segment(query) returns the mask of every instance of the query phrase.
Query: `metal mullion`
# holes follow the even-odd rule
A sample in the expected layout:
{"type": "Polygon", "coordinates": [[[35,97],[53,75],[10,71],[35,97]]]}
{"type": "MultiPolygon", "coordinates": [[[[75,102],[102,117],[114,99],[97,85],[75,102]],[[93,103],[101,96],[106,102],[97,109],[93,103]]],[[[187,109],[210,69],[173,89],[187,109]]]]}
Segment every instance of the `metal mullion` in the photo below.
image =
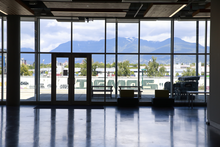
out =
{"type": "MultiPolygon", "coordinates": [[[[142,53],[139,54],[145,55],[170,55],[170,53],[142,53]]],[[[122,55],[137,55],[140,53],[117,53],[117,54],[122,55]]],[[[108,54],[109,54],[109,53],[108,52],[108,54]]]]}
{"type": "Polygon", "coordinates": [[[171,57],[170,64],[171,68],[170,66],[171,71],[170,69],[170,76],[171,74],[170,78],[171,82],[169,83],[171,83],[170,88],[171,86],[171,92],[170,90],[171,96],[172,98],[173,96],[173,80],[174,76],[173,78],[174,72],[173,74],[174,70],[173,67],[174,69],[174,21],[172,18],[171,23],[171,57]]]}
{"type": "Polygon", "coordinates": [[[1,29],[2,33],[1,31],[2,39],[2,48],[1,52],[2,56],[2,64],[1,62],[2,70],[2,76],[1,74],[2,82],[1,80],[2,84],[1,91],[2,89],[1,97],[1,101],[3,101],[4,95],[4,73],[3,60],[4,46],[4,28],[3,17],[1,17],[2,19],[1,18],[2,30],[1,29]]]}
{"type": "Polygon", "coordinates": [[[71,28],[70,32],[71,38],[71,54],[70,52],[71,56],[69,58],[68,68],[69,74],[68,79],[71,79],[69,80],[68,81],[68,85],[69,83],[68,87],[69,87],[68,91],[69,95],[68,100],[69,103],[74,104],[75,96],[75,84],[73,84],[75,81],[75,57],[73,55],[73,23],[72,21],[70,22],[71,28]],[[72,65],[73,67],[70,66],[72,65]],[[72,90],[69,89],[71,88],[72,90]]]}
{"type": "MultiPolygon", "coordinates": [[[[198,69],[199,69],[198,67],[199,63],[198,65],[199,59],[199,54],[198,56],[199,50],[199,21],[196,21],[196,76],[198,76],[198,69]]],[[[198,84],[198,80],[196,80],[197,82],[198,84]]],[[[197,94],[196,94],[197,96],[199,95],[197,94]]]]}
{"type": "Polygon", "coordinates": [[[140,20],[139,18],[138,27],[138,99],[140,99],[140,96],[139,98],[140,94],[140,20]]]}
{"type": "Polygon", "coordinates": [[[75,76],[74,74],[75,72],[75,56],[71,55],[73,54],[71,52],[69,56],[67,56],[68,60],[68,66],[69,70],[68,68],[69,73],[68,78],[69,79],[68,82],[68,88],[69,86],[68,92],[68,96],[69,94],[68,99],[68,103],[73,104],[74,100],[75,92],[75,85],[73,84],[75,79],[74,80],[75,76]]]}
{"type": "Polygon", "coordinates": [[[39,20],[36,16],[35,25],[35,86],[36,102],[40,101],[40,73],[39,75],[40,71],[39,73],[40,69],[40,54],[39,56],[40,50],[39,44],[40,38],[40,29],[39,20]]]}
{"type": "MultiPolygon", "coordinates": [[[[205,22],[205,62],[204,66],[205,66],[204,70],[205,72],[204,77],[205,75],[204,81],[205,79],[204,84],[205,82],[204,86],[204,90],[206,93],[207,80],[207,76],[206,78],[207,74],[207,19],[205,22]]],[[[205,93],[205,104],[207,101],[207,97],[205,93]]]]}
{"type": "Polygon", "coordinates": [[[106,29],[107,31],[106,22],[106,18],[105,20],[105,41],[104,45],[105,49],[104,60],[105,64],[104,65],[104,86],[105,84],[104,89],[104,103],[106,103],[106,38],[107,40],[106,34],[107,36],[106,29]]]}
{"type": "MultiPolygon", "coordinates": [[[[199,57],[198,56],[199,48],[198,44],[199,46],[199,21],[196,21],[196,76],[198,76],[198,65],[199,57]]],[[[197,80],[197,82],[198,82],[198,81],[197,80]]]]}
{"type": "Polygon", "coordinates": [[[71,53],[73,53],[73,22],[71,20],[71,53]]]}
{"type": "Polygon", "coordinates": [[[117,73],[117,69],[118,55],[118,23],[116,20],[115,35],[116,35],[115,40],[116,41],[115,44],[115,50],[116,48],[115,52],[116,56],[115,57],[115,95],[117,99],[117,78],[118,80],[117,73]]]}
{"type": "Polygon", "coordinates": [[[204,53],[197,53],[199,54],[195,53],[172,53],[175,55],[199,55],[197,54],[202,55],[206,54],[204,53]]]}
{"type": "Polygon", "coordinates": [[[69,84],[72,84],[69,86],[69,97],[68,99],[71,104],[74,104],[75,102],[75,83],[74,85],[75,81],[75,56],[73,56],[73,24],[72,20],[70,24],[71,26],[71,33],[70,31],[71,35],[71,54],[70,52],[71,56],[69,58],[69,64],[68,62],[69,66],[68,64],[69,68],[68,66],[69,70],[68,68],[69,72],[69,77],[68,77],[70,80],[69,84]],[[70,90],[71,87],[72,91],[70,90]],[[71,91],[71,94],[70,92],[71,91]]]}

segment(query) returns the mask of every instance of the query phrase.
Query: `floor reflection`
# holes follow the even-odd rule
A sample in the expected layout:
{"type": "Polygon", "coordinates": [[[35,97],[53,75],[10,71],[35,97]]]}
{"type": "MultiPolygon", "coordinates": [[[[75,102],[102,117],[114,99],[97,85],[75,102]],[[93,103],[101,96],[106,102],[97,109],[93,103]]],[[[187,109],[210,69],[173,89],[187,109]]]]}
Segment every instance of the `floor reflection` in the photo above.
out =
{"type": "Polygon", "coordinates": [[[12,107],[7,107],[6,112],[6,130],[5,141],[5,145],[6,147],[10,147],[14,146],[14,147],[18,146],[19,142],[19,135],[20,131],[19,133],[20,117],[19,118],[20,114],[20,107],[14,107],[10,106],[12,107]]]}
{"type": "Polygon", "coordinates": [[[142,106],[134,108],[124,108],[109,106],[107,106],[103,109],[33,109],[35,106],[8,107],[4,106],[0,106],[1,121],[0,128],[0,146],[12,147],[16,147],[20,146],[27,147],[49,146],[54,147],[60,146],[65,147],[85,147],[114,146],[119,147],[124,146],[128,147],[130,146],[141,147],[150,146],[176,147],[187,146],[212,147],[219,146],[220,142],[220,131],[212,127],[205,124],[206,120],[206,108],[200,107],[195,107],[194,109],[190,109],[187,107],[163,108],[147,107],[142,106]]]}

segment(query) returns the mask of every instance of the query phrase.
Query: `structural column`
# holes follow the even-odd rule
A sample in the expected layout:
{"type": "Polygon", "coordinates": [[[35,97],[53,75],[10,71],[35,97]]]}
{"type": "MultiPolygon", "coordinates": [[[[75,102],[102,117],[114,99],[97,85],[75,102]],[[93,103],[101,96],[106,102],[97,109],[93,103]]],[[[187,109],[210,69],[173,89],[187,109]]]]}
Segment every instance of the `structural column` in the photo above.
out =
{"type": "Polygon", "coordinates": [[[219,0],[212,0],[211,3],[211,25],[210,44],[210,96],[208,99],[208,111],[207,109],[208,117],[209,121],[211,125],[215,127],[220,129],[220,114],[219,116],[220,108],[220,85],[219,87],[220,81],[220,65],[219,67],[220,59],[220,26],[219,12],[220,2],[219,0]]]}
{"type": "Polygon", "coordinates": [[[20,102],[20,17],[18,16],[8,16],[7,19],[7,106],[19,106],[20,102]]]}

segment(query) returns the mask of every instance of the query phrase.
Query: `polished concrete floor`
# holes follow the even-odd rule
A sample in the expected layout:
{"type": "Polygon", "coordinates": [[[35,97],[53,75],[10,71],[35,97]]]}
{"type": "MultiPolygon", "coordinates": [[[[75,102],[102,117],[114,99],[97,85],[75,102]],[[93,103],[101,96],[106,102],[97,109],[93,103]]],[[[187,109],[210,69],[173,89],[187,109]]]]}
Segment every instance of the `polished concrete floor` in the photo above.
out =
{"type": "Polygon", "coordinates": [[[155,108],[142,106],[135,108],[120,108],[111,106],[107,106],[102,109],[34,109],[35,106],[28,106],[12,107],[0,106],[0,146],[3,147],[60,147],[112,147],[220,147],[220,131],[212,127],[206,125],[206,108],[202,107],[195,107],[191,109],[187,107],[161,108],[155,108]]]}

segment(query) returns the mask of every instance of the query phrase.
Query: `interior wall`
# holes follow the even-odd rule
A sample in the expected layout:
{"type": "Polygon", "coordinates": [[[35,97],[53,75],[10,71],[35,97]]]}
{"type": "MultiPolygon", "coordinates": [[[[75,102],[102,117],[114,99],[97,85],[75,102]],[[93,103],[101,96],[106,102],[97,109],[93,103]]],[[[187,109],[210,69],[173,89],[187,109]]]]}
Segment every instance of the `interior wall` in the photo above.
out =
{"type": "Polygon", "coordinates": [[[211,7],[211,21],[210,48],[211,48],[210,51],[210,84],[211,89],[210,90],[210,97],[208,103],[208,107],[209,121],[212,123],[210,124],[220,129],[220,114],[219,116],[220,108],[220,94],[219,90],[220,78],[220,69],[219,65],[220,61],[220,36],[219,38],[220,32],[220,27],[219,29],[220,24],[219,13],[220,1],[218,0],[212,0],[211,7]]]}

